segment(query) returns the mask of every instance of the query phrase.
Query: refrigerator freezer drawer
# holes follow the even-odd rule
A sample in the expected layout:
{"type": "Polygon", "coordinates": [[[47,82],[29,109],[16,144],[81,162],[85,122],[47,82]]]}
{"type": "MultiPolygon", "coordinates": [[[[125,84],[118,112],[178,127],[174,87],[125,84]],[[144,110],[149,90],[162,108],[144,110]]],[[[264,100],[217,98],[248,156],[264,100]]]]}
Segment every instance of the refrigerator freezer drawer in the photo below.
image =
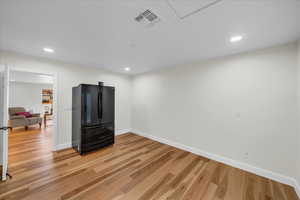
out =
{"type": "Polygon", "coordinates": [[[109,137],[111,138],[105,138],[107,139],[100,141],[102,142],[97,141],[92,143],[82,144],[81,152],[80,153],[82,154],[96,150],[97,150],[104,147],[109,146],[113,144],[114,144],[114,137],[109,137]]]}
{"type": "Polygon", "coordinates": [[[94,142],[98,141],[98,142],[103,140],[104,139],[108,137],[114,137],[114,129],[111,127],[107,128],[103,128],[99,127],[97,128],[93,128],[83,129],[82,132],[82,142],[83,144],[88,143],[94,142]]]}

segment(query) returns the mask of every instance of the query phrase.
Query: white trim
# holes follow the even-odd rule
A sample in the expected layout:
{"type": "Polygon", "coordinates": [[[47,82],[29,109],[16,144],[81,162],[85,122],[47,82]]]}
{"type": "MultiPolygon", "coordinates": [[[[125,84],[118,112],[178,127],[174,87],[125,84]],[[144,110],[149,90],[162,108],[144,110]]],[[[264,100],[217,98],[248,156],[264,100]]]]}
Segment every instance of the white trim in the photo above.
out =
{"type": "Polygon", "coordinates": [[[57,98],[59,95],[58,90],[59,92],[58,85],[58,73],[56,72],[51,72],[43,70],[24,69],[24,68],[11,67],[10,70],[10,71],[14,71],[25,72],[43,74],[53,76],[53,117],[53,125],[52,144],[53,144],[52,149],[54,151],[56,151],[57,146],[59,146],[58,136],[59,130],[58,121],[58,98],[57,98]]]}
{"type": "Polygon", "coordinates": [[[56,146],[59,142],[58,140],[59,130],[58,121],[59,123],[58,116],[58,104],[59,106],[58,98],[59,94],[58,85],[58,73],[56,72],[54,73],[53,74],[53,89],[52,87],[53,93],[53,128],[52,142],[53,144],[52,148],[54,152],[56,148],[56,146]]]}
{"type": "Polygon", "coordinates": [[[125,134],[131,131],[131,129],[119,129],[121,130],[116,130],[115,135],[118,135],[125,134]]]}
{"type": "Polygon", "coordinates": [[[138,130],[132,130],[133,133],[137,134],[162,143],[193,153],[202,156],[228,165],[237,168],[256,174],[260,176],[268,178],[284,184],[290,185],[290,186],[294,187],[299,197],[300,197],[300,189],[299,185],[295,179],[287,176],[264,169],[259,168],[251,165],[218,155],[207,152],[196,148],[192,147],[176,142],[174,142],[164,138],[151,135],[148,134],[138,130]]]}
{"type": "MultiPolygon", "coordinates": [[[[3,109],[2,113],[1,114],[1,125],[6,126],[8,125],[8,119],[9,91],[9,70],[10,70],[9,66],[5,65],[4,66],[4,70],[2,74],[1,72],[1,81],[3,85],[1,85],[1,94],[2,92],[1,100],[3,101],[1,105],[1,109],[3,109]]],[[[1,155],[2,175],[1,180],[4,181],[6,180],[7,173],[8,167],[8,131],[6,130],[7,131],[1,130],[3,131],[0,131],[1,138],[3,151],[1,153],[3,154],[1,155]]]]}
{"type": "Polygon", "coordinates": [[[70,148],[72,147],[72,144],[70,143],[66,143],[64,144],[60,144],[55,146],[54,149],[55,147],[54,151],[57,151],[70,148]]]}
{"type": "Polygon", "coordinates": [[[299,199],[300,197],[300,186],[298,181],[296,179],[294,185],[295,190],[298,195],[299,199]]]}

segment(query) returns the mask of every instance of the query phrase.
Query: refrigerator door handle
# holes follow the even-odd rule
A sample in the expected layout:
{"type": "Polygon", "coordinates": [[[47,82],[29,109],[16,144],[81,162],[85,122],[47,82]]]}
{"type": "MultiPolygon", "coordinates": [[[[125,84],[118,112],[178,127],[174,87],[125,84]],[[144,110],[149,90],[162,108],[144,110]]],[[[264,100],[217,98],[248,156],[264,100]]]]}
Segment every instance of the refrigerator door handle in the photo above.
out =
{"type": "Polygon", "coordinates": [[[97,99],[98,97],[97,102],[98,100],[97,104],[97,108],[98,118],[100,118],[100,104],[99,106],[100,103],[100,99],[99,101],[100,95],[100,88],[98,88],[98,95],[97,99]]]}
{"type": "Polygon", "coordinates": [[[99,87],[99,88],[98,92],[99,90],[98,95],[98,118],[101,119],[102,119],[102,89],[100,85],[99,87]]]}
{"type": "Polygon", "coordinates": [[[101,89],[100,96],[100,117],[102,121],[103,113],[103,101],[102,103],[103,97],[102,99],[103,91],[103,87],[99,88],[101,89]]]}

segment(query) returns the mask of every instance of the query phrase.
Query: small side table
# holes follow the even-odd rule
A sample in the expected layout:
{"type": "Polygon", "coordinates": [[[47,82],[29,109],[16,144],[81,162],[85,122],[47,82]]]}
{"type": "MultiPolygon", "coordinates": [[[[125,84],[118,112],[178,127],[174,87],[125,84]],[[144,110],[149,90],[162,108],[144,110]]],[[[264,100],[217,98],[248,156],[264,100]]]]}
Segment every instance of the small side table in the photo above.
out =
{"type": "Polygon", "coordinates": [[[46,129],[47,125],[47,116],[52,116],[52,114],[50,113],[44,113],[44,126],[46,129]]]}

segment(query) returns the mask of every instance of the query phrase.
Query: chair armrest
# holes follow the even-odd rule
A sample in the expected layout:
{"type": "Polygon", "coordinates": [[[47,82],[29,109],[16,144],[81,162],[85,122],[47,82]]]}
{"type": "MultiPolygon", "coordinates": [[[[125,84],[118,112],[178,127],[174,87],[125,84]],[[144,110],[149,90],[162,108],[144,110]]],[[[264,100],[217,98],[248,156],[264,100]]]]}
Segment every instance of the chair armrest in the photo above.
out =
{"type": "Polygon", "coordinates": [[[25,119],[25,116],[21,115],[12,115],[14,116],[10,116],[10,120],[19,119],[25,119]]]}
{"type": "Polygon", "coordinates": [[[41,116],[40,113],[34,113],[30,115],[32,115],[32,117],[40,117],[41,116]]]}

